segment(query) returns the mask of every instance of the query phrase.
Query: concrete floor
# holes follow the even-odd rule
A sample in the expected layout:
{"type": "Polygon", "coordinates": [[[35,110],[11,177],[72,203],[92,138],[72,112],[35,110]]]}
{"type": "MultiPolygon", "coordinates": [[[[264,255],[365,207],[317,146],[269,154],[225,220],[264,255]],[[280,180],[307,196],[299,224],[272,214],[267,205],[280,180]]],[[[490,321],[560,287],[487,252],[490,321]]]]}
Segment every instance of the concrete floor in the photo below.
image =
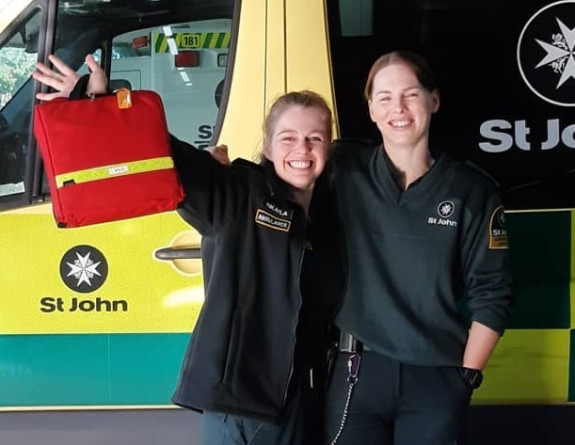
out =
{"type": "MultiPolygon", "coordinates": [[[[201,441],[201,416],[191,411],[180,409],[152,409],[146,410],[96,411],[0,412],[0,445],[181,445],[199,445],[201,441]]],[[[472,406],[469,422],[469,441],[459,445],[575,445],[575,404],[566,406],[472,406]]]]}

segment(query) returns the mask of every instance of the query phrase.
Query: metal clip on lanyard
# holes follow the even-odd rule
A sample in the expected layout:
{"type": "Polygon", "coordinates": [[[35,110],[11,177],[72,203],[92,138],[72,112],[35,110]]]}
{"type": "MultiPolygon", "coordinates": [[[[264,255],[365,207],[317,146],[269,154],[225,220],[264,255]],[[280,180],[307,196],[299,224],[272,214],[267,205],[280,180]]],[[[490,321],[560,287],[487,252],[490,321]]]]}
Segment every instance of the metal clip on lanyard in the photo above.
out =
{"type": "Polygon", "coordinates": [[[352,354],[348,360],[347,364],[348,370],[348,376],[347,380],[350,384],[355,384],[358,379],[358,375],[361,361],[361,355],[357,353],[356,354],[352,354]]]}
{"type": "Polygon", "coordinates": [[[348,415],[352,392],[354,387],[358,380],[358,376],[361,362],[361,355],[358,353],[353,353],[349,358],[347,362],[348,374],[347,381],[349,384],[346,400],[342,415],[340,426],[336,434],[330,443],[330,445],[335,445],[337,441],[341,435],[345,426],[348,415]]]}

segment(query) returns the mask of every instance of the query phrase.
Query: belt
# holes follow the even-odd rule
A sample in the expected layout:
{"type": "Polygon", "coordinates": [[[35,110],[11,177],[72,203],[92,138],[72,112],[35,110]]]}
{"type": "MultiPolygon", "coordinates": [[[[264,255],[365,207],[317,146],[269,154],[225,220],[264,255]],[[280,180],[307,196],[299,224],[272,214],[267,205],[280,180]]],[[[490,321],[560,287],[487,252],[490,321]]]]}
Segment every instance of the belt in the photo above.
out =
{"type": "Polygon", "coordinates": [[[346,353],[360,353],[363,351],[371,351],[373,350],[364,344],[350,333],[342,331],[340,333],[340,339],[338,345],[338,351],[346,353]]]}

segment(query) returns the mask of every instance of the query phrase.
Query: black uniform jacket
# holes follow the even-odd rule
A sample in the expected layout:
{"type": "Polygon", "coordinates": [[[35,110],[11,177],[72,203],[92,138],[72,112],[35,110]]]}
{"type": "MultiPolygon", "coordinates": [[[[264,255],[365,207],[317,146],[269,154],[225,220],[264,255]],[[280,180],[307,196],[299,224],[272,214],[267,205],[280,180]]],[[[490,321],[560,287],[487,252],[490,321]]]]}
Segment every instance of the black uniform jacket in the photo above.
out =
{"type": "MultiPolygon", "coordinates": [[[[300,271],[306,243],[307,222],[302,208],[289,200],[285,187],[275,174],[272,166],[266,167],[243,160],[235,160],[231,166],[222,166],[207,152],[195,149],[175,139],[172,144],[174,159],[186,192],[186,199],[179,211],[181,216],[198,230],[202,237],[202,255],[205,291],[205,300],[183,361],[180,378],[172,400],[175,404],[193,409],[222,412],[276,422],[283,406],[294,367],[294,350],[299,311],[302,304],[300,289],[300,271]]],[[[320,283],[322,304],[332,308],[334,301],[324,301],[339,298],[339,258],[337,252],[336,221],[328,194],[319,193],[320,186],[316,184],[310,219],[317,228],[313,248],[322,251],[322,276],[332,276],[335,280],[320,283]]]]}

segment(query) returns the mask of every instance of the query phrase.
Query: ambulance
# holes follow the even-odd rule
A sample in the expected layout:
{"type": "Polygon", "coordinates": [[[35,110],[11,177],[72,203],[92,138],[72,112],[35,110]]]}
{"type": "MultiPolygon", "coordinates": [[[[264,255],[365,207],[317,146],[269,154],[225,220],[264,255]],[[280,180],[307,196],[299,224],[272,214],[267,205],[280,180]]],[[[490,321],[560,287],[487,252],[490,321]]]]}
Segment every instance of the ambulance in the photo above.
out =
{"type": "Polygon", "coordinates": [[[198,234],[173,212],[76,229],[57,229],[51,214],[50,197],[32,130],[34,95],[41,87],[29,79],[35,64],[54,52],[82,74],[84,55],[94,53],[115,85],[159,91],[164,102],[170,131],[200,149],[219,142],[229,145],[231,156],[251,159],[261,144],[261,123],[271,99],[286,91],[310,88],[327,98],[335,117],[335,136],[377,140],[378,132],[369,118],[361,91],[370,65],[380,53],[399,48],[415,49],[427,56],[437,74],[441,91],[441,107],[432,126],[432,146],[475,163],[500,183],[506,204],[506,227],[515,281],[515,300],[510,323],[486,371],[484,383],[472,398],[475,405],[569,406],[575,401],[574,283],[575,135],[575,1],[447,0],[382,1],[366,0],[83,0],[4,0],[0,5],[0,339],[3,367],[0,376],[0,409],[22,409],[168,406],[183,352],[203,300],[198,234]]]}
{"type": "Polygon", "coordinates": [[[261,146],[261,126],[269,101],[286,90],[312,88],[322,94],[334,108],[323,4],[223,0],[205,1],[197,0],[12,0],[0,3],[0,206],[0,339],[2,362],[0,377],[0,410],[135,408],[168,407],[183,354],[204,299],[198,233],[173,212],[78,228],[58,229],[53,218],[49,190],[34,136],[32,116],[36,93],[42,88],[30,78],[37,61],[47,61],[47,55],[53,52],[81,74],[88,72],[83,58],[92,53],[111,78],[111,88],[152,89],[161,94],[170,132],[200,149],[214,143],[228,143],[231,156],[252,159],[261,146]],[[302,30],[291,36],[288,48],[285,37],[297,28],[302,30]]]}
{"type": "Polygon", "coordinates": [[[214,128],[220,102],[229,52],[231,19],[214,19],[135,31],[124,34],[116,39],[113,46],[111,79],[113,84],[126,83],[129,88],[154,90],[160,94],[164,102],[170,132],[179,138],[188,141],[198,148],[206,148],[213,138],[214,128]],[[192,112],[189,104],[194,104],[192,112]]]}

